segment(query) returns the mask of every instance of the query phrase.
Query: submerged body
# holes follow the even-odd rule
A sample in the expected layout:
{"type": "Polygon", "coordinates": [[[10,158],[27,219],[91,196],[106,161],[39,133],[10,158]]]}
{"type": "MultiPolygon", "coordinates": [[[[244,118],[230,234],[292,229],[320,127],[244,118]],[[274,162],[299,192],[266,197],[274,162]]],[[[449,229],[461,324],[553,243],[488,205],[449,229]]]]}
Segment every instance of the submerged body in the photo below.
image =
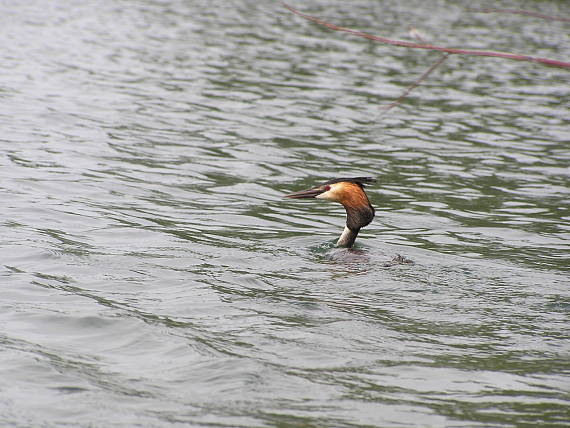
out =
{"type": "Polygon", "coordinates": [[[370,202],[364,190],[364,185],[374,183],[375,179],[371,177],[356,177],[354,178],[342,178],[330,180],[320,185],[310,189],[286,195],[284,196],[288,198],[299,199],[311,198],[322,199],[337,202],[343,205],[346,211],[347,215],[346,225],[336,245],[340,247],[344,247],[351,248],[354,244],[356,238],[361,228],[369,224],[374,217],[375,211],[370,202]]]}

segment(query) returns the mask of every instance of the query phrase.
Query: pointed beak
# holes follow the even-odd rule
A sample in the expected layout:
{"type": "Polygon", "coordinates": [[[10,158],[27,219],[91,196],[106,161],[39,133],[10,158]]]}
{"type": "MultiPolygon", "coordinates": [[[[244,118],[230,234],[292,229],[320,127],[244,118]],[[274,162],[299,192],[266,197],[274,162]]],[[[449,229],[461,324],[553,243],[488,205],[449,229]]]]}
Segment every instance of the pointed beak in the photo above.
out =
{"type": "Polygon", "coordinates": [[[323,193],[324,193],[325,190],[319,187],[320,188],[314,188],[297,192],[285,195],[284,197],[286,198],[299,199],[310,198],[314,198],[319,195],[323,193]]]}

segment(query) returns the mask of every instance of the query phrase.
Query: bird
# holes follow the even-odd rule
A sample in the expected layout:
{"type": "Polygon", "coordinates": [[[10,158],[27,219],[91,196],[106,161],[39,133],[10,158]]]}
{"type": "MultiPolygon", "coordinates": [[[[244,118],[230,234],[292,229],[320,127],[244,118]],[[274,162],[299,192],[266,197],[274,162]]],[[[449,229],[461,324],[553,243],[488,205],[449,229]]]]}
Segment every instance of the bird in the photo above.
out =
{"type": "Polygon", "coordinates": [[[346,225],[341,235],[336,244],[337,247],[341,247],[352,248],[360,229],[370,224],[373,219],[375,214],[375,210],[371,204],[364,190],[365,184],[371,184],[376,182],[376,179],[372,177],[355,177],[353,178],[335,178],[309,189],[300,191],[285,195],[284,198],[299,199],[306,199],[310,198],[321,199],[340,203],[345,207],[347,217],[346,225]]]}

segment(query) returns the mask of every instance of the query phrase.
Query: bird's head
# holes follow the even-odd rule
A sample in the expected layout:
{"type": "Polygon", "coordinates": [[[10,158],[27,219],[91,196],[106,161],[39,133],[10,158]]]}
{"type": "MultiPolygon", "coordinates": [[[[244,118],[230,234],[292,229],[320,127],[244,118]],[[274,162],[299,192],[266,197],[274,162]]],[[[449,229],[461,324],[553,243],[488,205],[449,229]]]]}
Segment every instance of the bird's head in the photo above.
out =
{"type": "Polygon", "coordinates": [[[374,210],[364,190],[364,185],[373,183],[377,180],[371,177],[356,177],[354,178],[341,178],[330,180],[313,188],[285,195],[285,197],[295,199],[304,199],[311,198],[322,199],[340,203],[344,206],[347,212],[347,226],[352,229],[358,229],[365,226],[371,222],[374,216],[374,210]]]}
{"type": "Polygon", "coordinates": [[[363,189],[365,184],[370,184],[376,181],[373,177],[356,177],[354,178],[341,178],[330,180],[313,188],[285,195],[285,197],[295,199],[306,199],[311,198],[322,199],[340,203],[346,207],[351,207],[358,208],[363,205],[366,206],[370,205],[367,196],[363,189]]]}

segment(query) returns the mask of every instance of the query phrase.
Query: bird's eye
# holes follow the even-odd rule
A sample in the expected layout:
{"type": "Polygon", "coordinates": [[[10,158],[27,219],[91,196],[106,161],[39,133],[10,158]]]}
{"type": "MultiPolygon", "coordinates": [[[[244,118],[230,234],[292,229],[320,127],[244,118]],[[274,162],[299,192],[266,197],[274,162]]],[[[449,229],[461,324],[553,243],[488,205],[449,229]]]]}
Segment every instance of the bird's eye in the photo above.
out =
{"type": "Polygon", "coordinates": [[[325,192],[330,190],[332,188],[328,185],[326,185],[324,189],[325,189],[325,192]]]}

